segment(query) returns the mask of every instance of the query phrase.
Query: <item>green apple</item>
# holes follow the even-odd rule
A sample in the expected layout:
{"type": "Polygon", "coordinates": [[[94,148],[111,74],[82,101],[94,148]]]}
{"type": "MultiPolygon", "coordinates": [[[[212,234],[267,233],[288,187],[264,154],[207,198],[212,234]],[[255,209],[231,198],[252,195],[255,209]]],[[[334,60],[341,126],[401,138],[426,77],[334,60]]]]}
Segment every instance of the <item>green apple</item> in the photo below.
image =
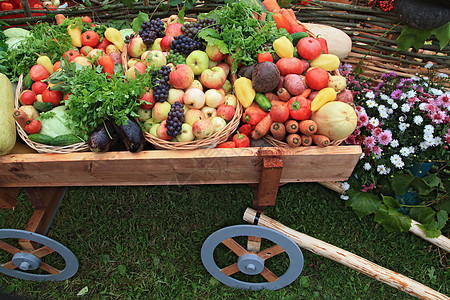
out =
{"type": "Polygon", "coordinates": [[[196,138],[195,137],[192,131],[192,126],[186,123],[183,123],[182,125],[181,132],[176,138],[176,140],[180,142],[185,142],[192,141],[196,138]]]}
{"type": "Polygon", "coordinates": [[[186,59],[186,63],[193,71],[195,75],[200,75],[204,70],[208,69],[209,65],[209,58],[205,51],[198,50],[194,50],[194,51],[190,53],[186,59]]]}
{"type": "Polygon", "coordinates": [[[153,67],[158,69],[159,68],[166,65],[167,64],[167,60],[165,56],[162,51],[158,50],[148,50],[150,51],[145,51],[141,56],[141,60],[147,63],[147,66],[153,67]]]}
{"type": "Polygon", "coordinates": [[[150,132],[151,129],[154,124],[158,124],[157,123],[153,118],[150,118],[146,120],[145,121],[143,125],[143,127],[144,131],[149,132],[150,132]]]}
{"type": "Polygon", "coordinates": [[[157,38],[152,45],[151,50],[158,50],[162,51],[162,49],[160,45],[162,38],[157,38]]]}
{"type": "Polygon", "coordinates": [[[160,123],[156,123],[154,124],[150,127],[149,133],[153,136],[156,137],[158,137],[157,134],[157,129],[160,125],[160,123]]]}
{"type": "Polygon", "coordinates": [[[152,113],[151,109],[143,109],[139,107],[137,110],[138,117],[139,121],[145,122],[147,120],[151,118],[152,114],[152,113]]]}
{"type": "Polygon", "coordinates": [[[166,120],[170,111],[171,107],[170,102],[169,104],[166,100],[165,102],[157,102],[152,109],[152,118],[157,122],[161,122],[164,120],[166,120]]]}

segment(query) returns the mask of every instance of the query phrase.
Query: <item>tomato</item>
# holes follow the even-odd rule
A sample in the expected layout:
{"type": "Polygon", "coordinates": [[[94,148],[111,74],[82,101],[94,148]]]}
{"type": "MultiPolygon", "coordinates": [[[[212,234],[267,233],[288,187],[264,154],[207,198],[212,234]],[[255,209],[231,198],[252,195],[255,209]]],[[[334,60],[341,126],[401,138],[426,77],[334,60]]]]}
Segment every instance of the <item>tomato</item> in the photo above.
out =
{"type": "Polygon", "coordinates": [[[60,104],[61,101],[63,97],[62,92],[60,91],[45,89],[42,94],[42,98],[43,102],[48,102],[52,103],[54,107],[60,104]]]}
{"type": "Polygon", "coordinates": [[[33,81],[38,81],[46,79],[49,77],[49,73],[44,66],[40,65],[35,65],[31,67],[30,72],[30,76],[33,81]]]}
{"type": "Polygon", "coordinates": [[[273,57],[271,53],[270,52],[267,52],[263,53],[258,53],[258,54],[257,58],[259,63],[266,61],[273,62],[273,57]]]}
{"type": "Polygon", "coordinates": [[[25,128],[25,132],[26,130],[27,134],[34,134],[39,133],[39,132],[41,128],[41,122],[37,120],[33,119],[29,119],[26,123],[25,128]]]}
{"type": "Polygon", "coordinates": [[[93,47],[89,46],[84,46],[80,49],[80,53],[85,56],[87,56],[90,51],[93,50],[93,47]]]}
{"type": "Polygon", "coordinates": [[[312,89],[316,90],[320,90],[328,86],[329,78],[329,73],[324,69],[316,67],[311,69],[306,72],[305,77],[306,84],[312,89]]]}
{"type": "Polygon", "coordinates": [[[72,50],[74,49],[70,50],[69,50],[63,53],[63,56],[64,58],[69,60],[69,62],[71,62],[78,56],[80,56],[80,53],[76,50],[72,50]]]}
{"type": "Polygon", "coordinates": [[[64,97],[63,101],[64,100],[68,100],[68,99],[71,94],[72,93],[67,93],[64,97]]]}
{"type": "Polygon", "coordinates": [[[296,25],[292,27],[291,28],[292,33],[297,32],[307,32],[306,28],[302,25],[298,24],[299,25],[296,25]]]}
{"type": "Polygon", "coordinates": [[[152,88],[149,92],[145,92],[139,99],[140,107],[145,110],[152,109],[156,102],[153,95],[153,90],[152,88]]]}
{"type": "Polygon", "coordinates": [[[114,62],[111,56],[107,55],[105,55],[98,60],[99,66],[100,64],[103,68],[103,73],[106,73],[110,75],[114,74],[114,62]]]}
{"type": "Polygon", "coordinates": [[[25,105],[32,105],[36,100],[36,96],[34,92],[30,90],[24,90],[20,95],[19,99],[22,104],[25,105]]]}
{"type": "MultiPolygon", "coordinates": [[[[94,48],[99,48],[106,49],[107,46],[111,44],[111,42],[110,41],[105,38],[107,37],[103,37],[101,40],[94,48]]],[[[120,50],[122,50],[121,48],[120,50]]]]}
{"type": "Polygon", "coordinates": [[[82,17],[81,21],[87,23],[92,23],[92,19],[88,16],[83,16],[85,17],[82,17]]]}
{"type": "Polygon", "coordinates": [[[95,47],[99,42],[100,37],[99,36],[97,33],[91,30],[89,30],[82,33],[81,38],[82,45],[86,46],[95,47]]]}
{"type": "Polygon", "coordinates": [[[2,11],[5,10],[13,10],[13,5],[10,3],[3,3],[2,1],[1,5],[1,9],[2,11]]]}
{"type": "Polygon", "coordinates": [[[322,54],[322,47],[320,43],[317,39],[310,37],[304,37],[299,40],[297,44],[297,51],[300,56],[304,59],[308,60],[312,60],[316,58],[322,54]]]}
{"type": "Polygon", "coordinates": [[[61,65],[61,61],[58,61],[54,63],[53,67],[53,71],[56,72],[59,68],[60,70],[61,65]]]}
{"type": "Polygon", "coordinates": [[[31,88],[33,92],[37,95],[42,93],[46,88],[47,90],[47,84],[41,81],[37,81],[33,83],[31,88]]]}
{"type": "Polygon", "coordinates": [[[274,122],[278,122],[283,123],[288,120],[289,116],[289,108],[285,105],[276,105],[271,108],[270,112],[269,112],[271,117],[274,122]]]}

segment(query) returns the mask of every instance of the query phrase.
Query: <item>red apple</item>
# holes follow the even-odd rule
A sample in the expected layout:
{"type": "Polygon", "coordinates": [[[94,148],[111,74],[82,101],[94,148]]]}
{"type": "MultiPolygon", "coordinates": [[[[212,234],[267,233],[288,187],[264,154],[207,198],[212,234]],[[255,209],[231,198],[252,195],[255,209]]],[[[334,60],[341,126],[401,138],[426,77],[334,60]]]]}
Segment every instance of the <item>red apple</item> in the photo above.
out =
{"type": "Polygon", "coordinates": [[[279,70],[281,75],[293,74],[297,74],[299,75],[303,73],[303,64],[300,59],[293,57],[289,58],[281,58],[277,61],[276,65],[279,70]]]}
{"type": "Polygon", "coordinates": [[[205,104],[205,96],[204,92],[197,88],[190,88],[184,93],[183,98],[184,104],[190,109],[194,108],[198,109],[202,108],[205,104]]]}
{"type": "Polygon", "coordinates": [[[143,53],[147,50],[147,45],[144,43],[142,38],[138,36],[131,39],[131,40],[127,47],[128,54],[132,57],[136,58],[140,58],[143,53]]]}
{"type": "Polygon", "coordinates": [[[217,116],[221,117],[227,122],[231,121],[233,118],[235,114],[235,109],[234,107],[230,105],[222,104],[217,109],[217,116]]]}
{"type": "Polygon", "coordinates": [[[140,107],[143,109],[148,110],[154,107],[156,101],[155,100],[153,94],[153,89],[152,89],[149,91],[144,93],[139,99],[140,107]]]}
{"type": "Polygon", "coordinates": [[[207,54],[210,60],[210,61],[217,62],[221,61],[225,58],[225,54],[222,53],[219,49],[217,45],[207,45],[205,51],[207,54]]]}
{"type": "Polygon", "coordinates": [[[136,74],[138,73],[142,74],[146,72],[146,67],[145,63],[141,62],[137,62],[127,71],[126,76],[127,79],[132,80],[136,79],[136,74]]]}
{"type": "Polygon", "coordinates": [[[164,119],[158,127],[157,126],[156,133],[158,138],[164,140],[171,140],[172,138],[171,136],[167,134],[167,121],[165,120],[164,119]]]}
{"type": "Polygon", "coordinates": [[[223,68],[225,72],[227,76],[228,76],[228,75],[230,71],[230,66],[229,64],[225,62],[222,62],[217,65],[217,66],[222,68],[222,70],[223,68]]]}
{"type": "Polygon", "coordinates": [[[185,114],[185,123],[186,123],[192,126],[194,122],[198,120],[205,119],[206,117],[206,115],[199,109],[189,109],[185,114]]]}
{"type": "Polygon", "coordinates": [[[307,60],[312,60],[316,58],[322,54],[322,47],[319,41],[316,39],[312,37],[304,37],[299,40],[297,44],[297,51],[300,57],[307,60]]]}
{"type": "Polygon", "coordinates": [[[190,67],[188,65],[184,64],[178,64],[169,74],[169,81],[172,86],[177,89],[185,89],[192,85],[192,84],[194,80],[194,73],[190,67]]]}
{"type": "Polygon", "coordinates": [[[192,128],[193,133],[195,137],[199,139],[203,139],[208,137],[212,135],[214,132],[214,127],[210,119],[204,119],[198,120],[193,123],[192,128]]]}
{"type": "Polygon", "coordinates": [[[224,104],[224,98],[225,95],[220,92],[216,89],[208,89],[205,93],[205,104],[209,107],[216,108],[221,105],[224,104]]]}
{"type": "Polygon", "coordinates": [[[162,51],[168,52],[170,49],[170,45],[173,40],[174,40],[174,37],[169,35],[167,35],[163,37],[160,43],[160,48],[161,46],[162,51]]]}
{"type": "Polygon", "coordinates": [[[182,29],[183,25],[184,24],[178,23],[172,23],[168,25],[165,31],[165,35],[174,37],[182,35],[183,33],[182,29]]]}
{"type": "Polygon", "coordinates": [[[220,67],[212,67],[214,68],[204,70],[201,74],[200,79],[200,81],[204,87],[212,89],[218,89],[222,87],[225,82],[227,78],[227,76],[224,70],[220,67]]]}

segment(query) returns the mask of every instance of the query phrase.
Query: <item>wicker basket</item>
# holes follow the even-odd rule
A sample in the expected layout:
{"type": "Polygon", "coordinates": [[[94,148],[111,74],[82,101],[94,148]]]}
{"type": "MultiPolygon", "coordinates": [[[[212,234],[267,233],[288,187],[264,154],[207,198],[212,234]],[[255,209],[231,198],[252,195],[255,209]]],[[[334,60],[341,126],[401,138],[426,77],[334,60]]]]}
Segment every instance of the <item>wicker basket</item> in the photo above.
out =
{"type": "MultiPolygon", "coordinates": [[[[28,135],[20,125],[16,122],[17,133],[24,142],[30,147],[40,153],[67,153],[80,152],[89,150],[88,144],[85,142],[64,146],[53,146],[39,143],[32,141],[28,138],[28,135]]],[[[20,75],[17,85],[15,96],[15,107],[16,109],[20,108],[19,98],[21,93],[23,89],[23,75],[20,75]]]]}

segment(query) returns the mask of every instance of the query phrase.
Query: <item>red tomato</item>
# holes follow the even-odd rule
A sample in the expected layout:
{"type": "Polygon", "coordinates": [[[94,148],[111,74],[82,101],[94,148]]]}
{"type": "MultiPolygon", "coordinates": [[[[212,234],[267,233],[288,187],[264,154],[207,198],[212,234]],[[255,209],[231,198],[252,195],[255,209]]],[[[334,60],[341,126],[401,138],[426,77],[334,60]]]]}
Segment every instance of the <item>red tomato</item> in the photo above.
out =
{"type": "Polygon", "coordinates": [[[300,57],[307,60],[312,60],[316,58],[322,54],[322,47],[320,43],[317,39],[310,37],[304,37],[299,40],[297,44],[297,51],[300,57]]]}
{"type": "MultiPolygon", "coordinates": [[[[105,38],[100,39],[102,40],[93,48],[99,48],[106,49],[107,46],[111,44],[111,42],[104,37],[105,38]]],[[[120,50],[122,50],[121,48],[120,50]]]]}
{"type": "Polygon", "coordinates": [[[316,90],[320,90],[328,86],[329,78],[329,74],[325,69],[319,68],[315,67],[317,68],[313,68],[306,72],[305,77],[306,84],[312,89],[316,90]]]}
{"type": "Polygon", "coordinates": [[[273,57],[270,52],[266,52],[264,53],[258,53],[258,54],[257,58],[259,63],[266,61],[273,62],[273,57]]]}
{"type": "Polygon", "coordinates": [[[95,47],[99,42],[100,37],[99,36],[97,33],[91,30],[89,30],[82,33],[81,38],[82,45],[86,46],[95,47]]]}
{"type": "Polygon", "coordinates": [[[34,134],[39,133],[39,132],[41,128],[41,122],[37,120],[33,119],[31,119],[27,121],[25,126],[25,130],[27,133],[28,134],[34,134]]]}
{"type": "Polygon", "coordinates": [[[2,1],[1,5],[1,9],[4,10],[13,10],[13,5],[10,3],[3,3],[2,1]]]}
{"type": "Polygon", "coordinates": [[[78,56],[80,56],[80,53],[76,50],[72,50],[74,49],[70,50],[69,50],[63,53],[63,57],[69,60],[69,62],[71,62],[78,56]]]}
{"type": "Polygon", "coordinates": [[[38,81],[46,79],[49,77],[49,72],[41,65],[35,65],[31,67],[30,72],[30,76],[33,81],[38,81]]]}
{"type": "Polygon", "coordinates": [[[37,81],[33,83],[31,88],[33,92],[37,95],[42,94],[42,93],[46,88],[47,90],[47,84],[41,81],[37,81]]]}
{"type": "Polygon", "coordinates": [[[62,92],[60,91],[45,89],[42,94],[42,98],[43,102],[48,102],[52,103],[54,107],[60,104],[60,103],[63,98],[62,92]]]}
{"type": "Polygon", "coordinates": [[[289,116],[289,108],[285,105],[276,105],[272,107],[270,111],[270,115],[273,121],[283,123],[288,120],[289,116]]]}
{"type": "Polygon", "coordinates": [[[85,56],[87,56],[90,51],[93,50],[93,47],[89,46],[84,46],[80,49],[80,53],[85,56]]]}
{"type": "Polygon", "coordinates": [[[82,22],[91,23],[92,23],[92,19],[88,16],[84,16],[83,18],[82,16],[82,22]]]}
{"type": "Polygon", "coordinates": [[[36,100],[36,96],[34,92],[30,90],[24,90],[20,95],[19,99],[22,104],[25,105],[32,105],[36,100]]]}
{"type": "Polygon", "coordinates": [[[114,62],[111,56],[107,55],[105,55],[98,60],[99,66],[100,64],[103,68],[103,73],[106,73],[110,75],[114,74],[114,62]]]}
{"type": "Polygon", "coordinates": [[[294,32],[307,32],[306,28],[302,25],[298,24],[299,25],[296,25],[292,27],[291,26],[291,30],[294,34],[294,32]]]}
{"type": "Polygon", "coordinates": [[[61,65],[61,61],[58,61],[54,63],[53,68],[53,72],[56,72],[59,68],[60,70],[61,65]]]}

